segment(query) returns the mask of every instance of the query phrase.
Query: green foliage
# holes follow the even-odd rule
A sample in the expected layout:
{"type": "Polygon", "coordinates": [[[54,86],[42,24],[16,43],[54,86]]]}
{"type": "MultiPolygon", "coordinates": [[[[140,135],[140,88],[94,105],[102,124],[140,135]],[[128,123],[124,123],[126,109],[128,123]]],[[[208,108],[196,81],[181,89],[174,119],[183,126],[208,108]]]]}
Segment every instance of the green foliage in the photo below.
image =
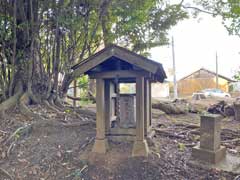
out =
{"type": "Polygon", "coordinates": [[[81,105],[82,103],[84,104],[88,103],[86,104],[90,103],[87,101],[89,101],[88,94],[88,88],[89,80],[88,76],[84,75],[77,79],[77,85],[80,90],[81,97],[83,102],[80,102],[81,105]]]}
{"type": "Polygon", "coordinates": [[[69,113],[68,114],[72,113],[72,110],[70,109],[65,109],[65,113],[69,113]]]}
{"type": "Polygon", "coordinates": [[[224,26],[226,27],[230,34],[240,36],[240,1],[238,0],[202,0],[204,1],[196,0],[196,4],[201,6],[206,10],[213,14],[215,16],[219,15],[222,17],[224,26]]]}
{"type": "Polygon", "coordinates": [[[85,106],[91,104],[93,104],[93,102],[86,97],[84,98],[82,99],[84,100],[79,101],[79,105],[84,107],[85,106]]]}
{"type": "MultiPolygon", "coordinates": [[[[59,84],[60,89],[56,90],[58,86],[53,86],[56,92],[62,94],[67,93],[62,91],[67,91],[69,85],[75,77],[71,70],[72,66],[93,54],[104,46],[111,42],[128,48],[145,56],[149,56],[148,50],[153,47],[163,45],[168,43],[168,30],[179,21],[187,17],[187,13],[182,9],[180,5],[171,5],[168,0],[86,0],[82,1],[74,0],[33,1],[31,10],[30,1],[16,1],[16,14],[17,18],[14,18],[14,2],[0,0],[0,56],[3,54],[4,58],[9,63],[5,63],[4,71],[0,71],[0,78],[1,84],[7,84],[6,89],[7,95],[9,95],[10,82],[14,74],[10,74],[14,70],[18,71],[22,69],[25,75],[29,73],[34,74],[36,78],[21,78],[32,81],[32,87],[37,84],[47,91],[50,80],[56,80],[57,73],[61,74],[61,80],[62,84],[59,84]],[[32,63],[35,69],[31,73],[28,67],[32,63]],[[16,27],[16,39],[14,39],[14,32],[13,27],[16,27]],[[16,53],[14,53],[14,40],[16,40],[16,53]],[[10,63],[14,59],[17,64],[10,63]],[[34,17],[29,16],[32,13],[34,17]]],[[[86,90],[88,87],[88,79],[82,76],[78,81],[79,86],[86,90]]],[[[0,87],[1,92],[4,89],[0,87]]],[[[24,83],[27,84],[24,79],[24,83]]]]}
{"type": "Polygon", "coordinates": [[[238,70],[235,71],[235,75],[233,77],[235,80],[240,81],[240,68],[239,66],[238,70]]]}
{"type": "Polygon", "coordinates": [[[186,148],[185,144],[181,143],[178,143],[178,147],[180,151],[184,151],[186,148]]]}
{"type": "Polygon", "coordinates": [[[134,0],[130,1],[126,0],[120,1],[114,0],[109,9],[111,17],[109,18],[112,22],[111,23],[111,37],[112,41],[127,47],[136,52],[147,55],[146,51],[153,47],[164,45],[168,43],[167,34],[168,30],[173,26],[177,24],[177,22],[187,17],[186,11],[183,11],[179,5],[169,5],[168,1],[148,0],[144,1],[134,0]]]}
{"type": "Polygon", "coordinates": [[[88,85],[89,81],[88,76],[85,75],[85,76],[80,77],[78,80],[78,85],[81,89],[86,90],[88,89],[88,85]]]}
{"type": "Polygon", "coordinates": [[[238,0],[229,0],[227,1],[229,2],[225,3],[225,7],[226,8],[222,9],[221,13],[223,17],[225,27],[227,28],[230,34],[235,34],[240,36],[240,1],[238,0]]]}

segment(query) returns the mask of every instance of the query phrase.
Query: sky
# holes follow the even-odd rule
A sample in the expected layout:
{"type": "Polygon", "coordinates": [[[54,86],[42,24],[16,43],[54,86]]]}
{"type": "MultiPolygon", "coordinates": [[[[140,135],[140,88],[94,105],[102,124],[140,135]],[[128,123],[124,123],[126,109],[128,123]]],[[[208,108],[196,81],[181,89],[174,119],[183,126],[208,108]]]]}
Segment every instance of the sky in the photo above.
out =
{"type": "MultiPolygon", "coordinates": [[[[174,37],[175,51],[176,71],[177,79],[180,79],[185,76],[203,67],[210,70],[215,71],[216,69],[216,51],[218,55],[218,64],[219,74],[232,78],[234,72],[240,65],[240,37],[236,36],[230,36],[225,28],[221,22],[221,18],[219,17],[214,18],[206,14],[202,14],[197,18],[193,18],[185,20],[180,22],[174,27],[170,31],[169,35],[174,37]]],[[[159,62],[163,64],[165,71],[168,71],[168,69],[172,68],[172,52],[171,45],[167,46],[157,47],[151,50],[151,59],[159,62]]],[[[168,80],[172,80],[172,76],[168,76],[168,80]]]]}

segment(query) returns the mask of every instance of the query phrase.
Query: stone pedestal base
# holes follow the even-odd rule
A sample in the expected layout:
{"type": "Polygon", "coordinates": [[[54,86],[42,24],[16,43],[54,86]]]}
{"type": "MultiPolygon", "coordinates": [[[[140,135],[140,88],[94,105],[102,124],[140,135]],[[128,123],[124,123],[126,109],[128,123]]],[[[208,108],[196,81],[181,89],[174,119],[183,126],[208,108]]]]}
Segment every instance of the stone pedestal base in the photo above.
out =
{"type": "Polygon", "coordinates": [[[147,140],[139,141],[136,140],[134,143],[132,152],[132,156],[134,157],[139,156],[143,156],[147,157],[148,155],[149,150],[148,145],[146,141],[147,140]]]}
{"type": "Polygon", "coordinates": [[[105,154],[107,151],[108,147],[108,143],[107,139],[96,139],[94,145],[92,149],[92,152],[97,153],[105,154]]]}
{"type": "Polygon", "coordinates": [[[219,162],[225,158],[226,156],[226,148],[222,146],[217,150],[216,151],[212,151],[205,149],[200,148],[199,146],[200,145],[196,146],[192,149],[192,157],[195,159],[204,161],[208,163],[215,164],[219,162]]]}
{"type": "Polygon", "coordinates": [[[203,162],[199,163],[199,161],[191,158],[187,163],[190,167],[191,166],[195,168],[210,169],[215,169],[221,171],[232,172],[230,173],[240,174],[240,158],[238,156],[230,154],[231,153],[226,153],[226,158],[223,159],[223,160],[216,164],[211,164],[207,162],[203,162]]]}

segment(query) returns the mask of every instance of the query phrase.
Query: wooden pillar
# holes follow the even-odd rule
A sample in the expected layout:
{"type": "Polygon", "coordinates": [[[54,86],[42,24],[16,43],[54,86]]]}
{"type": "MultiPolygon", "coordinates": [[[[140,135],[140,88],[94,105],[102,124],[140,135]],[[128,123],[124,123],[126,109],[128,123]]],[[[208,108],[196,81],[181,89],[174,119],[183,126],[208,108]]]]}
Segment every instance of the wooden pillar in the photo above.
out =
{"type": "Polygon", "coordinates": [[[148,147],[147,143],[145,139],[144,132],[144,88],[145,90],[144,85],[145,85],[144,81],[144,77],[137,77],[136,80],[136,138],[133,147],[132,156],[147,156],[148,154],[148,147]]]}
{"type": "Polygon", "coordinates": [[[116,126],[119,127],[120,127],[120,86],[118,80],[119,79],[115,79],[115,91],[116,95],[115,102],[116,106],[115,104],[116,119],[116,126]]]}
{"type": "Polygon", "coordinates": [[[150,113],[150,108],[149,104],[150,106],[149,100],[150,102],[149,95],[149,80],[147,79],[145,79],[144,88],[144,101],[145,99],[144,104],[144,132],[145,136],[147,136],[149,125],[150,121],[149,123],[150,113]]]}
{"type": "Polygon", "coordinates": [[[110,125],[111,127],[111,122],[114,116],[115,118],[116,116],[116,98],[115,85],[111,80],[110,83],[110,112],[111,116],[110,121],[110,125]]]}
{"type": "Polygon", "coordinates": [[[106,80],[105,81],[105,124],[106,122],[105,127],[107,135],[110,131],[110,127],[111,111],[111,95],[110,97],[111,93],[110,86],[110,81],[106,80]]]}
{"type": "Polygon", "coordinates": [[[147,126],[151,126],[152,124],[152,93],[151,82],[149,82],[149,125],[147,126]]]}
{"type": "Polygon", "coordinates": [[[96,137],[94,145],[92,151],[98,153],[106,153],[108,146],[108,144],[105,133],[106,129],[105,128],[106,124],[105,119],[105,101],[104,103],[105,97],[105,84],[103,79],[97,79],[96,82],[96,90],[97,88],[96,95],[96,133],[96,137]]]}

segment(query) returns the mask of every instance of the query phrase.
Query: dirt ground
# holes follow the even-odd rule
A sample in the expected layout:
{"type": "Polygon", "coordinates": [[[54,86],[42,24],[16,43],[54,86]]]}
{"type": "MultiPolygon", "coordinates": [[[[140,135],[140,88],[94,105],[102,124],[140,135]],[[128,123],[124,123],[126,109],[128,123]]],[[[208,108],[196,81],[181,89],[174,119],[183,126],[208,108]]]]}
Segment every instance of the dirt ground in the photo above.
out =
{"type": "MultiPolygon", "coordinates": [[[[210,169],[211,170],[204,169],[188,164],[191,154],[192,147],[197,144],[199,137],[199,114],[167,115],[157,110],[153,110],[153,128],[156,132],[154,137],[148,140],[150,147],[150,154],[148,158],[135,158],[131,157],[132,142],[119,142],[109,141],[110,147],[106,155],[100,155],[91,153],[91,149],[93,144],[95,135],[94,108],[82,109],[77,109],[76,112],[71,109],[66,109],[65,112],[57,113],[50,110],[42,106],[30,106],[32,110],[40,115],[43,119],[29,119],[23,116],[15,109],[8,113],[7,119],[1,119],[0,130],[0,179],[29,180],[134,180],[174,180],[178,179],[187,180],[199,179],[208,180],[213,180],[218,179],[227,180],[240,179],[237,174],[210,169]],[[25,127],[22,129],[16,131],[19,127],[25,127]]],[[[228,142],[240,137],[240,124],[231,117],[223,119],[223,130],[222,135],[223,145],[227,146],[229,152],[240,156],[240,141],[228,142]]]]}

